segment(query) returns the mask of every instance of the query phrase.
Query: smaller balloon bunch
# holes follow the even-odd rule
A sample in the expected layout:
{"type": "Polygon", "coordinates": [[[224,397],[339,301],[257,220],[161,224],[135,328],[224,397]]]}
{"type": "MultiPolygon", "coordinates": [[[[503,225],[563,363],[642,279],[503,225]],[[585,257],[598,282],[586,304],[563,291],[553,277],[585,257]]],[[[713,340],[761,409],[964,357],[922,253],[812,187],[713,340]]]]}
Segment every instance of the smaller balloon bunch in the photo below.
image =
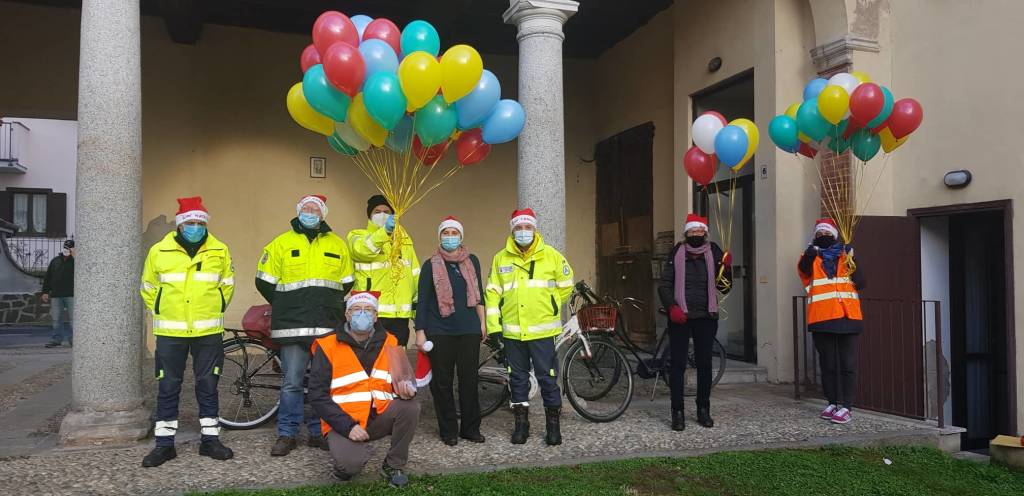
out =
{"type": "Polygon", "coordinates": [[[872,82],[866,74],[857,71],[849,73],[839,73],[828,79],[815,78],[804,87],[803,103],[795,103],[787,108],[786,112],[773,118],[769,125],[769,136],[777,147],[789,153],[797,153],[813,159],[821,149],[826,149],[838,155],[850,150],[855,157],[864,162],[871,160],[881,150],[888,154],[900,147],[921,124],[923,117],[923,110],[919,102],[912,98],[896,100],[889,89],[872,82]]]}
{"type": "Polygon", "coordinates": [[[729,121],[717,111],[707,111],[698,116],[690,129],[694,144],[684,155],[684,167],[689,177],[702,186],[707,186],[714,178],[719,161],[726,165],[734,174],[740,171],[751,159],[759,145],[759,133],[755,124],[750,119],[742,118],[729,121]]]}

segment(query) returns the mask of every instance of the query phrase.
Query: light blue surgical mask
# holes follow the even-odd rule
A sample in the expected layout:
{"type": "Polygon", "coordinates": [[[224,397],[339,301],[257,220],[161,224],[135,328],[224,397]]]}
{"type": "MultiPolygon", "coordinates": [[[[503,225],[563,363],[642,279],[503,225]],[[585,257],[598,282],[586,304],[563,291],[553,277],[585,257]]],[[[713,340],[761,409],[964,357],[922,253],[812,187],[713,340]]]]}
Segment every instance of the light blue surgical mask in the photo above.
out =
{"type": "Polygon", "coordinates": [[[317,227],[321,220],[318,215],[309,213],[301,212],[298,216],[299,221],[302,226],[308,229],[312,229],[317,227]]]}
{"type": "Polygon", "coordinates": [[[440,242],[442,249],[448,252],[452,252],[456,250],[460,247],[461,243],[461,236],[442,236],[440,242]]]}
{"type": "Polygon", "coordinates": [[[534,232],[529,230],[522,230],[520,231],[514,231],[513,236],[515,241],[519,246],[524,247],[530,246],[533,242],[534,238],[534,232]]]}
{"type": "Polygon", "coordinates": [[[350,326],[353,331],[363,333],[368,332],[373,327],[374,321],[372,312],[361,310],[353,313],[350,322],[350,326]]]}
{"type": "Polygon", "coordinates": [[[182,227],[181,234],[186,241],[190,243],[196,243],[203,239],[207,231],[206,226],[202,225],[195,225],[187,224],[182,227]]]}

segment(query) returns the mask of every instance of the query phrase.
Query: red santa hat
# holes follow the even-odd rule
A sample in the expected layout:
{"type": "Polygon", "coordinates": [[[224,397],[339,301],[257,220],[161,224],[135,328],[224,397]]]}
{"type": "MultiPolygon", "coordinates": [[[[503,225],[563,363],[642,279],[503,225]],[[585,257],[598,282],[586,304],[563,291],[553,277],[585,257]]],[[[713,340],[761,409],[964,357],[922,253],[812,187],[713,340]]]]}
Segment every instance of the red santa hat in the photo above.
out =
{"type": "Polygon", "coordinates": [[[839,230],[836,224],[832,219],[828,218],[817,219],[814,231],[815,233],[822,232],[827,232],[831,234],[834,238],[839,239],[839,230]]]}
{"type": "Polygon", "coordinates": [[[179,205],[179,209],[175,217],[176,226],[177,226],[189,221],[199,221],[205,223],[209,221],[209,215],[207,209],[203,206],[201,197],[197,196],[196,197],[182,198],[177,199],[179,205]]]}
{"type": "Polygon", "coordinates": [[[372,305],[376,309],[378,305],[380,294],[380,292],[374,291],[361,291],[350,293],[346,301],[346,310],[356,304],[367,303],[372,305]]]}
{"type": "Polygon", "coordinates": [[[438,228],[438,234],[439,238],[444,229],[453,228],[459,231],[460,235],[464,235],[464,229],[462,224],[456,218],[452,216],[448,216],[441,222],[438,228]]]}
{"type": "Polygon", "coordinates": [[[322,218],[326,218],[328,212],[328,208],[326,204],[327,198],[322,195],[306,195],[296,204],[296,216],[300,213],[304,205],[308,203],[313,203],[321,210],[322,218]]]}
{"type": "Polygon", "coordinates": [[[418,351],[415,375],[416,384],[417,388],[422,388],[428,386],[432,378],[432,374],[430,360],[427,352],[431,351],[433,347],[432,341],[426,341],[423,346],[424,350],[418,351]]]}
{"type": "Polygon", "coordinates": [[[686,219],[686,222],[684,226],[684,233],[689,230],[699,228],[703,228],[706,232],[708,229],[708,219],[693,213],[689,213],[686,219]]]}
{"type": "Polygon", "coordinates": [[[537,217],[531,208],[527,208],[520,210],[515,210],[512,214],[510,220],[510,229],[514,229],[516,226],[524,224],[533,226],[535,229],[537,226],[537,217]]]}

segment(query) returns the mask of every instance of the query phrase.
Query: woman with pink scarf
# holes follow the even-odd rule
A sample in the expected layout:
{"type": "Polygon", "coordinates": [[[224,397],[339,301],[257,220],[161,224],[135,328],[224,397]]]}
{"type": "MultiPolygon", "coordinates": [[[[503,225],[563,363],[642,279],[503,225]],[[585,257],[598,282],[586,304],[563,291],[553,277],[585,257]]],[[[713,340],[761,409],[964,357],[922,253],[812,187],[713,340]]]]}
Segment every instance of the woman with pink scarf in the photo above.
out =
{"type": "Polygon", "coordinates": [[[462,245],[464,230],[462,224],[452,216],[442,221],[438,229],[439,245],[437,252],[422,266],[419,282],[419,299],[415,322],[418,346],[422,352],[427,339],[434,343],[429,353],[432,376],[430,384],[441,439],[447,446],[456,446],[459,438],[481,444],[486,440],[480,433],[480,411],[478,399],[477,372],[480,342],[486,338],[485,310],[479,260],[462,245]],[[459,410],[455,408],[453,385],[457,375],[459,386],[459,410]]]}
{"type": "Polygon", "coordinates": [[[714,422],[710,415],[710,403],[712,348],[718,327],[718,292],[727,293],[732,280],[731,255],[723,252],[718,245],[708,240],[708,222],[706,218],[690,213],[684,228],[685,242],[677,243],[663,269],[658,291],[662,304],[669,316],[668,330],[671,352],[670,384],[672,416],[672,429],[678,431],[685,430],[684,401],[684,374],[687,363],[689,341],[692,336],[697,372],[697,423],[706,428],[713,428],[714,422]],[[719,284],[718,279],[720,271],[727,284],[719,284]]]}

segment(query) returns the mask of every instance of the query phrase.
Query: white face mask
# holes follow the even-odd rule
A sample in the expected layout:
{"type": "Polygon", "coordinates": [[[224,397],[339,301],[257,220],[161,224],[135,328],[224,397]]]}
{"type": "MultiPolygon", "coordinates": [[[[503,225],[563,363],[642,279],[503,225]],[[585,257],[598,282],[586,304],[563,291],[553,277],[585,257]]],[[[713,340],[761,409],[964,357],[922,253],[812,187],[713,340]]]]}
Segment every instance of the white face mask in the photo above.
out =
{"type": "Polygon", "coordinates": [[[371,220],[373,223],[379,227],[384,227],[390,215],[386,213],[380,212],[372,215],[371,220]]]}

